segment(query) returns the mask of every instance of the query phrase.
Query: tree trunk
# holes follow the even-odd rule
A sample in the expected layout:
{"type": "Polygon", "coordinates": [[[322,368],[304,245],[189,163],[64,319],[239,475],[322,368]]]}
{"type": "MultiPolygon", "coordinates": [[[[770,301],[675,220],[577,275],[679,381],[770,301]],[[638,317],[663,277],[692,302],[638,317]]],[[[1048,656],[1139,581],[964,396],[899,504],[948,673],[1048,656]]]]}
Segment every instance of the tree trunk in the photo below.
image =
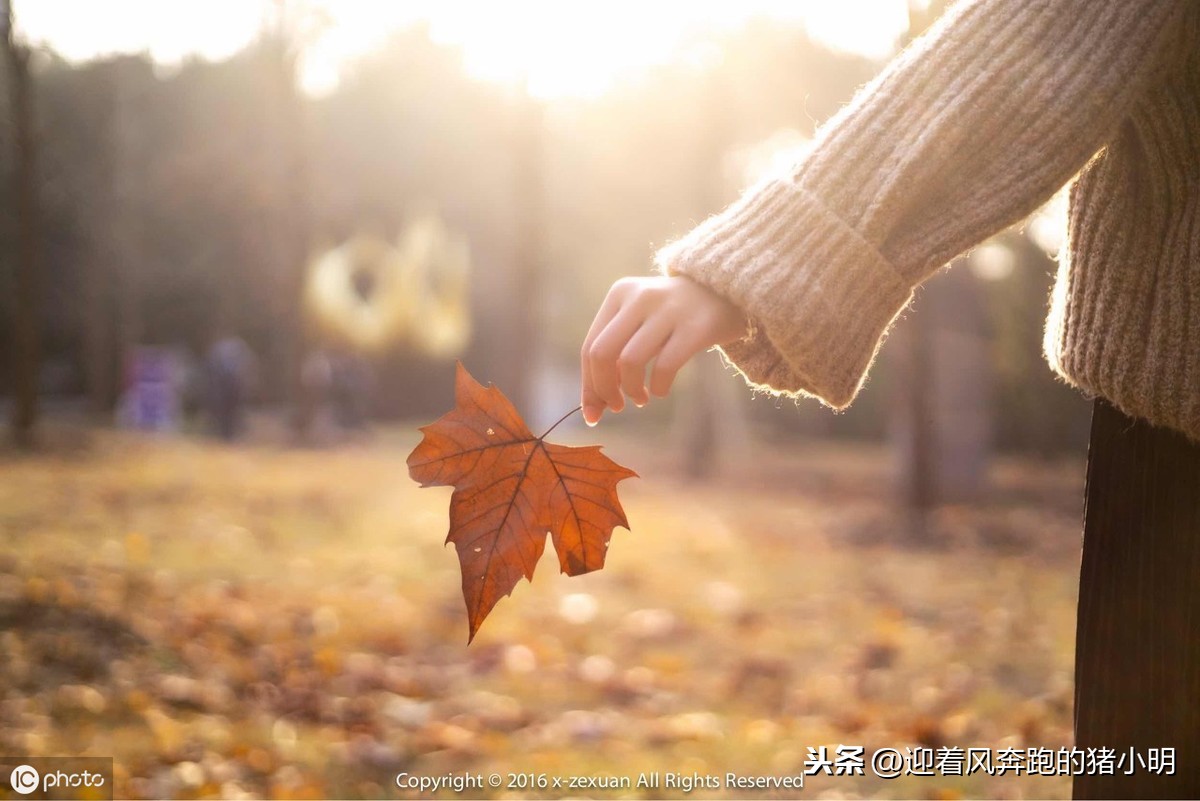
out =
{"type": "MultiPolygon", "coordinates": [[[[931,393],[933,333],[937,325],[933,303],[925,308],[916,310],[907,321],[905,364],[902,380],[898,382],[900,396],[895,406],[901,415],[902,445],[901,493],[907,514],[907,536],[915,544],[932,545],[928,515],[937,501],[935,474],[937,469],[933,398],[931,393]]],[[[923,11],[909,3],[909,26],[902,44],[906,46],[928,27],[942,9],[945,3],[932,3],[923,11]]]]}
{"type": "MultiPolygon", "coordinates": [[[[693,375],[687,383],[688,391],[680,393],[680,414],[683,448],[683,472],[690,480],[700,481],[714,479],[729,456],[735,442],[743,441],[746,425],[742,407],[733,394],[727,391],[729,382],[736,379],[725,369],[719,356],[712,352],[699,354],[687,368],[693,375]]],[[[723,168],[723,162],[734,136],[730,121],[730,110],[734,105],[731,88],[718,67],[710,67],[711,73],[706,77],[699,112],[704,134],[699,143],[696,195],[700,217],[717,212],[731,199],[723,168]]]]}
{"type": "Polygon", "coordinates": [[[112,269],[107,247],[104,252],[93,255],[88,264],[84,265],[81,286],[84,301],[82,346],[85,382],[90,412],[97,421],[108,419],[116,396],[113,354],[113,321],[110,287],[112,269]]]}
{"type": "Polygon", "coordinates": [[[112,127],[112,186],[114,219],[112,227],[111,265],[113,269],[114,311],[113,317],[118,373],[110,384],[114,401],[124,389],[126,370],[133,353],[144,337],[141,296],[141,278],[144,258],[141,207],[142,188],[140,165],[137,155],[140,149],[139,134],[132,110],[132,100],[124,69],[128,64],[115,64],[112,127]]]}
{"type": "Polygon", "coordinates": [[[276,0],[275,29],[268,32],[267,101],[269,135],[264,143],[277,198],[268,226],[270,242],[268,249],[275,284],[274,339],[270,346],[271,360],[280,370],[275,377],[287,411],[289,425],[296,440],[307,439],[312,421],[304,401],[302,366],[309,347],[308,329],[304,315],[304,288],[310,244],[309,169],[303,99],[299,91],[297,71],[299,57],[295,18],[288,0],[276,0]]]}
{"type": "Polygon", "coordinates": [[[540,361],[542,342],[541,336],[543,289],[544,279],[542,265],[544,211],[543,202],[543,111],[540,103],[525,90],[518,100],[518,112],[514,145],[514,201],[516,213],[516,227],[514,249],[514,276],[511,314],[513,322],[511,347],[513,376],[511,398],[516,408],[525,414],[531,414],[534,407],[534,373],[540,361]]]}
{"type": "Polygon", "coordinates": [[[14,442],[20,448],[31,448],[34,443],[34,428],[38,414],[37,385],[40,361],[38,269],[40,224],[36,180],[36,148],[32,85],[29,73],[29,51],[14,40],[11,6],[7,0],[1,0],[4,30],[4,44],[9,76],[12,111],[15,126],[16,164],[12,189],[16,214],[17,246],[12,314],[13,326],[13,379],[14,404],[12,411],[12,431],[14,442]]]}
{"type": "Polygon", "coordinates": [[[908,515],[908,535],[915,542],[924,544],[929,541],[928,516],[936,501],[936,492],[934,484],[936,442],[930,386],[932,379],[931,352],[935,310],[931,303],[909,319],[907,378],[903,383],[905,390],[904,412],[907,417],[907,463],[903,472],[903,495],[908,515]]]}

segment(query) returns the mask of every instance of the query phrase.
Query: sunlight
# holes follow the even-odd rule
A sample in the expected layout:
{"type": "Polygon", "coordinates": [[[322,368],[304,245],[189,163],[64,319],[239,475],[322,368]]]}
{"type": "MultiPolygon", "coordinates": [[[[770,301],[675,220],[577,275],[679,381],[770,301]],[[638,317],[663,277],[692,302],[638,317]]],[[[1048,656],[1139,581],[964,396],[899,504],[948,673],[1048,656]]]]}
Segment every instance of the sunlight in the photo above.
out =
{"type": "Polygon", "coordinates": [[[77,0],[13,0],[17,28],[31,43],[44,43],[69,60],[82,60],[118,52],[148,52],[156,61],[172,63],[192,54],[211,59],[227,57],[249,43],[262,23],[264,6],[242,0],[209,0],[204,3],[163,3],[150,0],[110,0],[104,4],[77,0]]]}
{"type": "Polygon", "coordinates": [[[515,5],[471,7],[435,6],[430,9],[435,37],[464,46],[468,70],[482,78],[511,83],[527,77],[531,92],[542,97],[601,94],[620,78],[651,66],[675,60],[688,41],[710,31],[734,28],[757,16],[804,26],[810,36],[835,49],[856,52],[872,58],[884,58],[894,50],[897,39],[907,29],[907,13],[903,0],[863,0],[833,4],[809,0],[800,3],[772,0],[734,4],[712,0],[683,6],[625,1],[606,4],[602,9],[534,0],[515,5]]]}
{"type": "MultiPolygon", "coordinates": [[[[318,96],[336,88],[342,67],[379,46],[391,33],[419,22],[428,24],[434,40],[462,48],[467,71],[479,78],[510,85],[526,82],[531,92],[541,97],[596,96],[625,77],[677,58],[681,48],[706,32],[734,28],[757,16],[803,27],[812,38],[834,49],[878,59],[887,58],[908,26],[906,0],[846,0],[842,2],[755,0],[738,4],[708,0],[681,5],[616,0],[601,7],[533,0],[520,0],[505,4],[422,0],[390,5],[362,0],[292,0],[284,4],[293,18],[304,18],[310,39],[304,53],[301,83],[305,91],[318,96]]],[[[147,52],[161,63],[176,63],[191,53],[212,59],[226,57],[249,43],[280,5],[279,0],[210,0],[203,4],[155,2],[151,0],[115,0],[102,4],[69,0],[17,0],[18,26],[31,41],[46,44],[71,61],[116,52],[147,52]]]]}

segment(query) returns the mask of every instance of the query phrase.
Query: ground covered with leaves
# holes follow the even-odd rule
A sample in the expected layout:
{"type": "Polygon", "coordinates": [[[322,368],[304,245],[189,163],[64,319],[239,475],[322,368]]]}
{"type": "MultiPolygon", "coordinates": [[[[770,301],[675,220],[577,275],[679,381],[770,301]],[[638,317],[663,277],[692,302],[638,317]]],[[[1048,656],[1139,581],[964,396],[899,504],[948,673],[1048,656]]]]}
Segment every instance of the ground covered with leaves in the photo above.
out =
{"type": "MultiPolygon", "coordinates": [[[[935,547],[913,547],[889,499],[887,451],[797,444],[764,453],[718,482],[690,486],[675,479],[669,451],[633,439],[616,441],[605,451],[641,474],[620,490],[633,532],[616,529],[605,570],[572,579],[558,574],[553,554],[544,556],[535,578],[499,604],[470,648],[455,551],[444,546],[449,489],[417,489],[404,463],[419,435],[404,427],[353,445],[310,450],[88,432],[85,447],[0,462],[0,749],[9,754],[115,756],[117,797],[372,797],[416,794],[394,786],[397,773],[431,777],[462,773],[618,777],[650,772],[783,776],[801,773],[810,746],[1069,747],[1072,655],[1082,464],[1001,463],[990,496],[978,505],[941,508],[930,522],[935,547]]],[[[802,797],[1065,797],[1070,780],[1008,775],[883,780],[867,776],[808,776],[802,797]]],[[[681,790],[538,790],[468,790],[468,796],[685,797],[681,790]]],[[[703,790],[692,797],[755,795],[753,791],[703,790]]],[[[564,433],[569,444],[606,431],[564,433]]]]}

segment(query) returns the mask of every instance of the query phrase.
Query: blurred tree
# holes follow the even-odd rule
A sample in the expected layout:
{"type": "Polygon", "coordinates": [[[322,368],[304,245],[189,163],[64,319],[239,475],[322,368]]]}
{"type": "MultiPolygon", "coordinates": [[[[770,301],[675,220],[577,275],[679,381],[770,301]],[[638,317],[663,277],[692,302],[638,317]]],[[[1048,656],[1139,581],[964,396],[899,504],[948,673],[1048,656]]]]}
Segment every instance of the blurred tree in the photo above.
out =
{"type": "Polygon", "coordinates": [[[511,399],[516,407],[530,414],[534,408],[534,374],[543,358],[542,311],[545,302],[543,232],[546,227],[544,195],[544,110],[541,102],[532,96],[525,85],[516,102],[516,124],[513,132],[514,168],[513,203],[517,214],[512,271],[511,322],[508,350],[512,354],[511,399]]]}
{"type": "MultiPolygon", "coordinates": [[[[276,22],[249,48],[219,62],[189,59],[168,69],[143,56],[120,56],[77,65],[40,52],[29,75],[36,96],[39,220],[38,323],[48,366],[68,364],[88,387],[96,408],[108,412],[117,393],[119,317],[147,344],[172,344],[197,353],[217,330],[237,332],[264,358],[267,401],[288,398],[287,342],[305,336],[290,280],[301,278],[309,228],[328,246],[363,228],[391,240],[412,221],[432,213],[469,243],[474,268],[470,280],[471,341],[464,358],[485,379],[514,391],[514,372],[522,369],[513,340],[515,321],[531,309],[516,287],[520,184],[514,132],[524,108],[509,88],[470,78],[459,50],[439,44],[420,26],[399,33],[347,69],[335,91],[315,99],[296,90],[295,69],[306,28],[293,16],[280,41],[276,22]],[[124,265],[137,285],[123,284],[116,270],[124,265]]],[[[646,272],[653,251],[732,197],[751,172],[735,163],[741,154],[804,139],[879,67],[863,58],[826,51],[789,26],[759,20],[709,40],[721,54],[722,97],[714,103],[707,71],[686,58],[651,69],[599,96],[540,102],[540,273],[537,335],[543,360],[564,382],[577,363],[577,348],[605,288],[620,275],[646,272]]],[[[1050,263],[1022,235],[1009,233],[1016,263],[1010,277],[986,282],[986,310],[995,323],[998,441],[1014,447],[1059,450],[1080,444],[1078,397],[1056,382],[1040,357],[1040,334],[1050,263]]],[[[722,373],[715,380],[741,399],[738,407],[777,434],[790,433],[879,440],[903,343],[884,348],[875,376],[847,414],[831,415],[814,404],[749,403],[749,394],[722,373]]],[[[379,412],[422,417],[448,403],[454,364],[398,346],[377,356],[379,412]]],[[[3,294],[14,299],[19,230],[0,226],[3,294]]],[[[11,391],[17,350],[5,340],[0,390],[11,391]]],[[[0,303],[0,330],[14,334],[18,304],[0,303]]],[[[668,404],[654,404],[628,421],[664,422],[668,404]]],[[[922,299],[902,327],[918,321],[929,304],[922,299]]],[[[13,163],[5,163],[3,181],[17,178],[13,163]]],[[[0,59],[5,81],[11,83],[8,59],[0,59]]]]}
{"type": "MultiPolygon", "coordinates": [[[[1049,368],[1042,353],[1044,321],[1056,267],[1054,260],[1030,238],[1028,231],[1009,230],[998,236],[997,241],[1012,259],[1011,268],[1000,275],[989,275],[986,297],[989,315],[994,321],[996,335],[992,341],[992,363],[996,374],[996,443],[1009,450],[1035,453],[1046,459],[1063,452],[1082,453],[1087,446],[1091,412],[1089,400],[1059,379],[1049,368]]],[[[980,249],[972,257],[973,261],[988,254],[988,250],[980,249]]]]}
{"type": "MultiPolygon", "coordinates": [[[[717,353],[701,353],[689,367],[690,380],[682,382],[680,404],[683,438],[683,472],[693,480],[709,479],[715,475],[719,466],[727,461],[722,451],[728,452],[732,443],[741,439],[745,428],[743,407],[731,401],[728,391],[728,376],[717,353]]],[[[728,113],[732,100],[732,91],[727,74],[719,67],[720,52],[714,49],[711,53],[711,63],[706,64],[697,116],[701,121],[698,131],[698,162],[693,181],[698,217],[704,217],[718,211],[731,200],[732,190],[720,165],[725,162],[734,140],[734,133],[728,113]]]]}
{"type": "MultiPolygon", "coordinates": [[[[116,355],[121,353],[115,329],[114,288],[120,281],[114,277],[118,269],[113,246],[114,227],[112,216],[119,148],[115,145],[119,103],[112,102],[118,94],[115,88],[121,81],[115,74],[118,66],[112,61],[98,64],[74,77],[83,84],[90,73],[98,73],[105,83],[93,94],[106,100],[105,123],[92,128],[107,132],[106,146],[93,163],[105,175],[98,181],[74,154],[62,158],[81,170],[74,182],[81,192],[97,197],[107,197],[110,202],[87,204],[82,196],[76,206],[84,216],[79,222],[92,246],[83,254],[71,254],[81,263],[79,281],[83,301],[80,342],[85,384],[92,413],[99,419],[109,418],[119,393],[119,375],[116,355]]],[[[62,115],[72,111],[78,116],[91,116],[90,109],[80,103],[82,98],[71,95],[67,100],[74,105],[62,115]]]]}
{"type": "MultiPolygon", "coordinates": [[[[903,496],[917,516],[940,504],[975,500],[984,488],[993,437],[995,411],[992,319],[988,309],[984,284],[964,257],[924,285],[912,311],[889,337],[893,350],[892,366],[894,373],[891,389],[898,401],[889,421],[896,470],[903,496]],[[913,473],[924,470],[920,488],[913,473]],[[919,445],[925,452],[913,453],[919,445]]],[[[922,522],[917,519],[914,531],[919,542],[922,522]]]]}
{"type": "Polygon", "coordinates": [[[268,0],[275,7],[272,22],[260,41],[264,66],[267,131],[260,154],[265,158],[275,192],[274,202],[268,207],[267,267],[275,290],[272,294],[271,316],[275,334],[270,340],[270,360],[282,373],[276,376],[289,409],[290,420],[295,436],[306,438],[311,420],[303,399],[302,364],[309,349],[308,328],[303,310],[306,270],[311,249],[308,142],[305,105],[298,86],[298,65],[312,16],[294,0],[268,0]]]}
{"type": "Polygon", "coordinates": [[[14,134],[15,164],[12,187],[17,243],[11,313],[13,353],[12,360],[14,402],[11,421],[13,440],[18,447],[29,448],[34,445],[34,431],[38,410],[38,380],[41,355],[39,329],[41,318],[38,285],[39,269],[40,215],[36,166],[37,144],[35,137],[33,86],[29,71],[30,51],[14,36],[12,0],[0,0],[0,18],[9,84],[10,104],[14,134]]]}
{"type": "MultiPolygon", "coordinates": [[[[901,433],[897,440],[901,455],[900,483],[902,496],[907,510],[907,533],[910,540],[923,545],[931,544],[931,534],[928,524],[929,512],[939,501],[935,412],[932,393],[934,332],[938,325],[936,307],[932,307],[910,315],[907,321],[904,339],[906,346],[903,358],[902,380],[895,382],[898,400],[893,406],[898,417],[897,428],[901,433]]],[[[908,5],[909,24],[904,43],[905,47],[921,34],[944,10],[945,3],[937,0],[920,8],[911,0],[908,5]]]]}
{"type": "MultiPolygon", "coordinates": [[[[111,153],[110,182],[109,273],[114,299],[113,316],[117,364],[122,368],[117,385],[123,383],[124,369],[134,350],[144,339],[142,291],[146,259],[144,249],[145,188],[142,173],[144,161],[140,156],[145,151],[142,133],[145,115],[141,107],[143,99],[138,60],[120,59],[114,63],[110,86],[112,107],[106,141],[111,153]]],[[[98,328],[104,324],[99,310],[92,324],[98,328]]],[[[93,358],[103,359],[102,354],[93,354],[93,358]]]]}

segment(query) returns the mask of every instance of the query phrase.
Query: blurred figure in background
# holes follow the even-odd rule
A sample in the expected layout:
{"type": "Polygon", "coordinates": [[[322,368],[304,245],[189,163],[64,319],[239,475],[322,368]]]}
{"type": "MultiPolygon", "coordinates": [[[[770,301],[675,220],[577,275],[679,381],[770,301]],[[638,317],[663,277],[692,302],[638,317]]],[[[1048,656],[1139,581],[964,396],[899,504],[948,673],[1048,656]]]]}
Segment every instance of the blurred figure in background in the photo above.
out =
{"type": "Polygon", "coordinates": [[[304,358],[301,369],[301,382],[302,390],[300,414],[304,417],[304,429],[319,432],[328,428],[327,415],[333,372],[331,360],[323,348],[311,350],[304,358]]]}
{"type": "Polygon", "coordinates": [[[352,431],[364,428],[369,420],[371,390],[373,379],[370,364],[361,354],[349,349],[339,349],[334,353],[331,363],[330,395],[336,420],[344,429],[352,431]]]}
{"type": "Polygon", "coordinates": [[[122,426],[146,431],[171,432],[178,430],[182,416],[182,398],[186,389],[187,367],[184,357],[185,350],[153,346],[139,346],[132,349],[126,357],[124,388],[117,406],[117,419],[122,426]]]}
{"type": "Polygon", "coordinates": [[[1068,234],[1046,333],[1045,352],[1059,376],[1097,397],[1092,427],[1076,653],[1076,745],[1127,753],[1169,743],[1177,752],[1173,776],[1134,770],[1076,777],[1074,793],[1083,797],[1200,797],[1200,714],[1189,700],[1200,693],[1200,596],[1195,590],[1200,554],[1200,220],[1200,5],[1176,0],[1134,3],[981,0],[961,3],[904,52],[822,130],[812,151],[788,173],[770,178],[657,255],[664,277],[624,279],[614,286],[595,318],[582,350],[582,406],[587,421],[667,393],[680,366],[714,344],[753,386],[778,394],[815,397],[839,410],[854,400],[887,330],[923,281],[959,254],[1029,214],[1074,176],[1068,234]]]}
{"type": "Polygon", "coordinates": [[[244,340],[234,334],[226,334],[216,338],[208,351],[206,362],[209,408],[216,434],[229,442],[241,434],[244,427],[244,407],[254,379],[255,369],[253,353],[244,340]]]}

